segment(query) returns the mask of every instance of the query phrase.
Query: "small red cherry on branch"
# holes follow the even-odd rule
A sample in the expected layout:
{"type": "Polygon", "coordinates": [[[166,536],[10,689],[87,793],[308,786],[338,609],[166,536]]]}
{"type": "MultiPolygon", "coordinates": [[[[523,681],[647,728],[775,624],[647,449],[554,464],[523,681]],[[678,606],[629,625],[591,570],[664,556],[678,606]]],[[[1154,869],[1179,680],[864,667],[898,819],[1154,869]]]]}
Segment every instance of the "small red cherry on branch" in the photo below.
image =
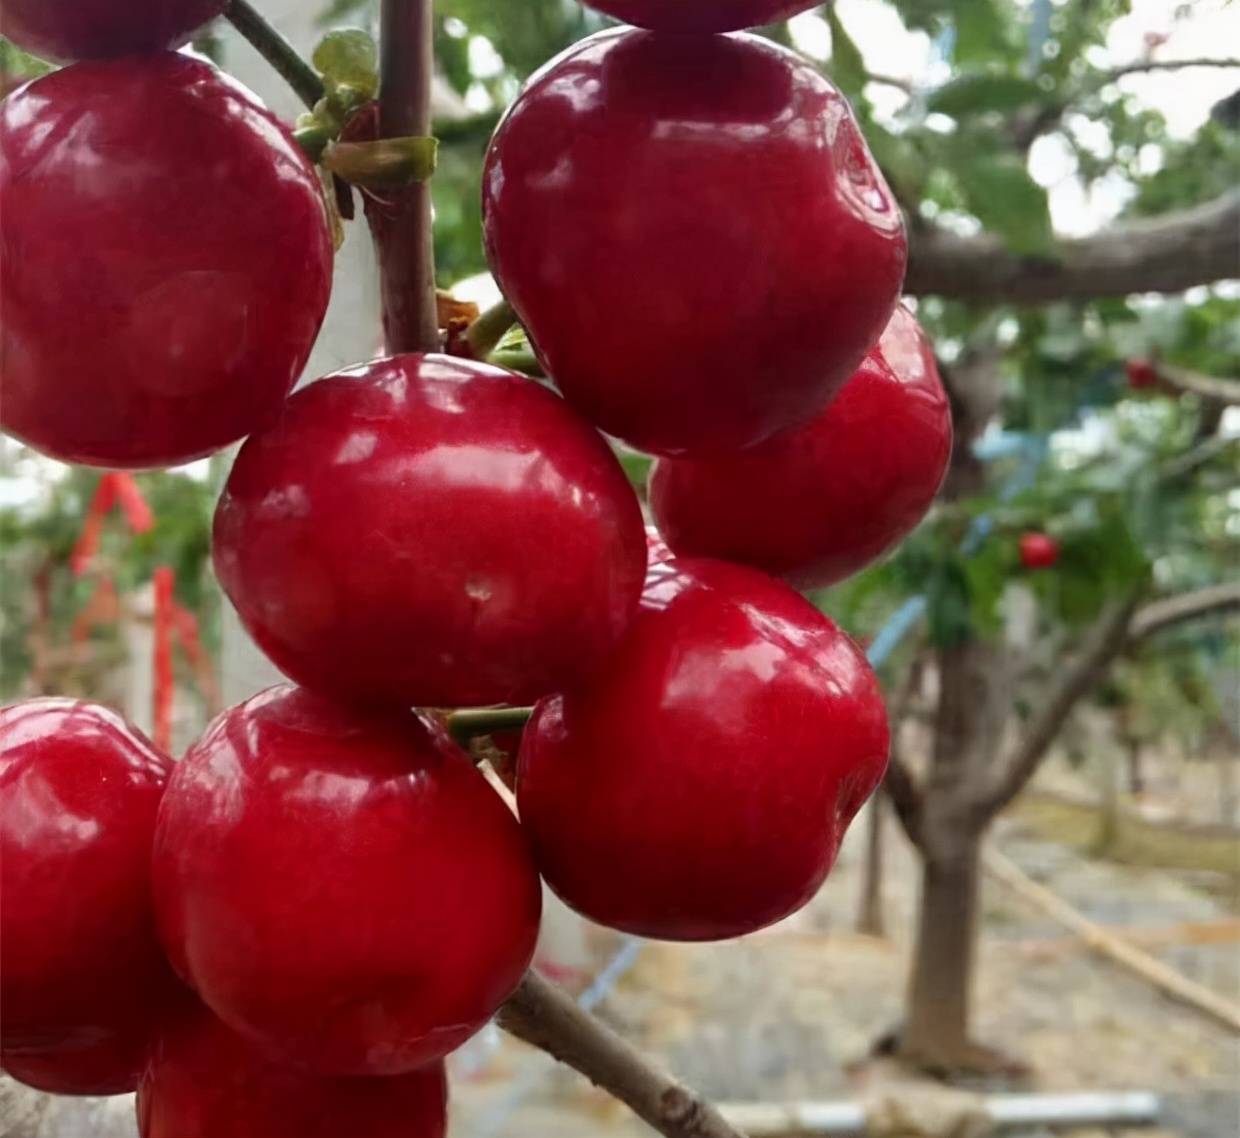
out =
{"type": "Polygon", "coordinates": [[[482,1026],[517,985],[533,954],[541,907],[541,889],[521,829],[496,792],[439,727],[408,712],[365,717],[296,687],[273,688],[221,714],[175,769],[159,817],[153,861],[156,905],[162,939],[174,966],[214,1013],[274,1059],[329,1075],[398,1075],[453,1051],[482,1026]]]}
{"type": "Polygon", "coordinates": [[[276,1064],[200,1006],[169,1023],[153,1049],[138,1090],[137,1110],[141,1138],[346,1138],[443,1138],[446,1128],[447,1085],[441,1061],[403,1075],[377,1078],[338,1078],[318,1076],[276,1064]]]}
{"type": "Polygon", "coordinates": [[[1019,542],[1019,555],[1022,565],[1026,568],[1034,570],[1049,568],[1055,565],[1058,560],[1060,552],[1059,543],[1052,537],[1042,532],[1030,532],[1021,535],[1019,542]]]}
{"type": "Polygon", "coordinates": [[[635,623],[596,680],[539,702],[523,736],[518,768],[518,806],[545,881],[567,904],[596,922],[640,935],[673,940],[709,940],[744,935],[787,916],[805,904],[823,883],[849,821],[883,776],[888,752],[887,721],[876,678],[856,644],[791,588],[754,570],[705,559],[680,559],[652,566],[635,623]]]}
{"type": "Polygon", "coordinates": [[[1147,359],[1134,358],[1125,361],[1125,370],[1129,387],[1134,390],[1145,390],[1157,387],[1161,379],[1153,362],[1147,359]]]}
{"type": "Polygon", "coordinates": [[[754,36],[661,35],[622,28],[583,39],[535,75],[502,120],[488,152],[483,184],[484,229],[491,269],[524,325],[548,374],[571,403],[603,430],[655,454],[694,454],[744,448],[811,418],[842,386],[885,327],[898,298],[907,254],[901,214],[843,97],[815,67],[784,48],[754,36]]]}
{"type": "Polygon", "coordinates": [[[445,707],[529,702],[574,680],[604,657],[624,631],[636,607],[646,564],[640,507],[621,467],[602,439],[551,392],[522,376],[472,361],[434,355],[408,355],[372,362],[313,383],[292,396],[279,423],[246,441],[229,478],[214,521],[214,559],[218,577],[259,646],[295,681],[352,702],[445,707]]]}
{"type": "Polygon", "coordinates": [[[172,763],[118,714],[98,705],[67,699],[39,698],[0,709],[0,1005],[0,1056],[5,1071],[46,1091],[75,1094],[112,1094],[133,1090],[153,1026],[175,998],[177,988],[155,936],[150,890],[150,855],[157,808],[172,763]]]}
{"type": "Polygon", "coordinates": [[[245,89],[207,64],[176,53],[76,65],[32,82],[0,103],[0,230],[5,252],[0,268],[0,427],[31,446],[63,461],[118,467],[169,466],[208,454],[273,420],[304,364],[323,318],[330,288],[332,249],[318,178],[288,133],[245,89]]]}
{"type": "Polygon", "coordinates": [[[186,43],[195,32],[224,11],[228,0],[91,0],[0,0],[0,33],[21,48],[39,57],[63,62],[147,54],[186,43]]]}
{"type": "Polygon", "coordinates": [[[814,6],[815,0],[583,0],[590,6],[626,23],[658,31],[714,33],[761,26],[783,20],[814,6]]]}
{"type": "Polygon", "coordinates": [[[678,555],[715,557],[748,564],[780,576],[802,589],[826,586],[859,571],[907,535],[927,512],[947,469],[952,443],[950,407],[938,375],[932,347],[912,315],[899,305],[883,335],[837,397],[806,424],[737,454],[696,459],[658,459],[650,474],[650,504],[661,532],[678,555]]]}

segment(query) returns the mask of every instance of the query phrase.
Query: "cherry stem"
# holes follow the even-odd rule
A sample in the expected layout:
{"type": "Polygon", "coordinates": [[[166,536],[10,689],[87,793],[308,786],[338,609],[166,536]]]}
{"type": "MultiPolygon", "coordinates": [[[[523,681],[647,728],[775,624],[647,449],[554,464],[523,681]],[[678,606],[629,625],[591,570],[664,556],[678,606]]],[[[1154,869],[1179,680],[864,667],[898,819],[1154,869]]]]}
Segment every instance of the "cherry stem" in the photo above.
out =
{"type": "Polygon", "coordinates": [[[246,0],[231,0],[225,15],[238,32],[258,51],[287,82],[307,106],[312,109],[325,93],[323,82],[310,64],[301,57],[285,37],[278,31],[246,0]]]}
{"type": "MultiPolygon", "coordinates": [[[[428,183],[420,182],[397,191],[382,202],[368,200],[367,210],[379,258],[385,334],[389,352],[437,351],[440,346],[436,303],[430,190],[428,183]]],[[[380,138],[399,138],[431,135],[430,95],[433,64],[432,0],[382,0],[381,20],[379,112],[380,138]]]]}
{"type": "Polygon", "coordinates": [[[540,363],[532,351],[521,348],[493,351],[488,358],[488,362],[496,366],[535,377],[542,377],[544,373],[540,363]]]}
{"type": "Polygon", "coordinates": [[[506,300],[501,299],[498,303],[483,311],[469,326],[464,336],[476,359],[485,360],[492,353],[502,338],[517,321],[516,313],[506,300]]]}
{"type": "Polygon", "coordinates": [[[532,715],[533,707],[505,707],[458,710],[447,717],[448,730],[455,740],[462,743],[472,738],[507,730],[518,730],[524,727],[532,715]]]}

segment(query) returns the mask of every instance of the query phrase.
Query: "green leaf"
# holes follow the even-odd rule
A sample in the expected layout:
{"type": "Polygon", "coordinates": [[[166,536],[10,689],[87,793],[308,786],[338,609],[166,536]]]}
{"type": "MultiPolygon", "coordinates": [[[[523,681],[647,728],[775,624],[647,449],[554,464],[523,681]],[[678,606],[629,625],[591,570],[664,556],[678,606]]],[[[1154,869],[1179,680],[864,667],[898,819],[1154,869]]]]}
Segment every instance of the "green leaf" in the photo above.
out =
{"type": "Polygon", "coordinates": [[[1046,97],[1036,83],[1029,79],[1014,75],[986,73],[963,74],[932,93],[927,100],[927,109],[954,117],[987,112],[1007,112],[1031,103],[1042,101],[1046,97]]]}
{"type": "Polygon", "coordinates": [[[369,32],[358,29],[344,29],[327,33],[322,39],[311,56],[314,66],[331,86],[352,88],[373,99],[378,89],[377,48],[369,32]]]}
{"type": "Polygon", "coordinates": [[[370,7],[371,0],[333,0],[328,8],[317,17],[317,21],[320,26],[327,26],[359,10],[370,7]]]}
{"type": "Polygon", "coordinates": [[[967,207],[987,229],[997,233],[1014,252],[1025,254],[1046,254],[1052,251],[1054,242],[1046,191],[1034,181],[1023,164],[1012,155],[983,155],[968,157],[955,168],[956,179],[967,207]]]}
{"type": "Polygon", "coordinates": [[[8,40],[0,36],[0,75],[8,80],[21,82],[39,77],[56,69],[54,65],[21,50],[8,40]]]}
{"type": "Polygon", "coordinates": [[[825,15],[831,32],[832,50],[829,67],[831,77],[846,94],[854,95],[860,92],[866,80],[866,70],[861,53],[841,23],[833,5],[826,9],[825,15]]]}
{"type": "Polygon", "coordinates": [[[967,642],[973,633],[971,588],[967,573],[959,560],[954,558],[940,564],[931,578],[927,590],[927,630],[931,643],[940,648],[954,647],[967,642]]]}
{"type": "Polygon", "coordinates": [[[881,125],[865,119],[861,124],[863,133],[872,153],[897,196],[902,199],[915,200],[919,195],[925,172],[925,164],[915,144],[909,137],[891,132],[881,125]]]}
{"type": "Polygon", "coordinates": [[[1008,21],[995,0],[951,0],[950,6],[953,10],[956,35],[953,56],[957,64],[1004,55],[1010,48],[1007,33],[1008,21]]]}

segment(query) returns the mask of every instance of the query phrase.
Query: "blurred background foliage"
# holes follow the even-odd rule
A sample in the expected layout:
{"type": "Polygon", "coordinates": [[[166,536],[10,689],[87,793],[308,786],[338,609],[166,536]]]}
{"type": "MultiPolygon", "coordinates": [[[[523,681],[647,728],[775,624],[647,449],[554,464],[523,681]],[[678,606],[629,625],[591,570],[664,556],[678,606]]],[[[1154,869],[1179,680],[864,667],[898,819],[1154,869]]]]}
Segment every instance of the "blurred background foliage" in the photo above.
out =
{"type": "MultiPolygon", "coordinates": [[[[1024,307],[923,300],[917,308],[947,369],[964,368],[989,352],[1002,394],[985,438],[1018,440],[1021,445],[986,462],[971,492],[944,502],[894,556],[816,599],[858,637],[870,637],[910,596],[925,594],[932,641],[1001,635],[1013,589],[1033,595],[1038,637],[1052,646],[1143,580],[1169,592],[1222,579],[1240,563],[1236,441],[1240,424],[1194,395],[1130,389],[1124,363],[1131,357],[1158,359],[1220,377],[1240,374],[1240,290],[1221,286],[1174,297],[1147,296],[1024,307]],[[1062,543],[1063,557],[1052,571],[1032,573],[1020,567],[1015,542],[1027,530],[1047,531],[1062,543]],[[962,542],[983,517],[986,536],[962,554],[962,542]]],[[[1053,145],[1086,196],[1101,186],[1118,217],[1150,215],[1208,200],[1234,184],[1240,167],[1237,98],[1223,98],[1200,127],[1185,137],[1120,82],[1120,72],[1156,65],[1159,43],[1147,38],[1142,54],[1118,62],[1105,51],[1110,27],[1130,9],[1123,0],[889,0],[890,17],[930,38],[932,63],[925,75],[888,74],[881,58],[864,55],[848,32],[849,7],[822,8],[762,33],[807,52],[848,95],[914,229],[931,223],[966,235],[988,230],[1019,253],[1050,256],[1054,238],[1047,186],[1032,173],[1031,152],[1053,145]]],[[[440,161],[434,184],[437,271],[445,288],[485,271],[478,204],[481,163],[494,124],[525,78],[554,54],[609,21],[570,0],[436,0],[436,49],[442,79],[456,96],[459,113],[439,123],[440,161]]],[[[66,562],[98,474],[60,470],[35,501],[0,504],[3,697],[19,694],[28,675],[28,639],[37,604],[36,576],[49,574],[52,635],[61,635],[90,586],[69,573],[66,562]]],[[[158,521],[154,530],[137,538],[110,537],[103,551],[122,591],[146,579],[155,563],[175,563],[180,601],[199,613],[210,642],[218,596],[208,580],[208,523],[221,468],[139,474],[158,521]]],[[[1145,732],[1219,715],[1205,675],[1234,647],[1206,625],[1184,630],[1129,660],[1101,698],[1139,703],[1145,732]]],[[[336,0],[323,4],[321,27],[377,27],[377,0],[336,0]]],[[[45,66],[0,44],[0,73],[7,88],[45,66]]],[[[6,443],[0,478],[45,461],[6,443]]],[[[627,452],[624,464],[640,487],[649,460],[627,452]]],[[[1187,3],[1174,10],[1164,40],[1193,13],[1187,3]]],[[[219,58],[219,43],[208,38],[197,46],[219,58]]]]}

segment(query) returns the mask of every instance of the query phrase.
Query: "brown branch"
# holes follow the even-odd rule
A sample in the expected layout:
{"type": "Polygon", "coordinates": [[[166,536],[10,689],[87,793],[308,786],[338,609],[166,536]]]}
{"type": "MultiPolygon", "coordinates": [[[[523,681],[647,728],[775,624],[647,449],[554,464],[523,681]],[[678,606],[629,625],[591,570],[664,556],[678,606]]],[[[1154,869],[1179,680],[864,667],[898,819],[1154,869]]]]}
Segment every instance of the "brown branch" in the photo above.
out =
{"type": "Polygon", "coordinates": [[[630,1107],[641,1118],[666,1138],[744,1138],[715,1108],[681,1084],[652,1066],[630,1045],[609,1028],[580,1008],[568,995],[531,970],[499,1012],[498,1022],[507,1032],[551,1054],[630,1107]]]}
{"type": "Polygon", "coordinates": [[[1086,635],[1084,644],[1074,660],[1062,670],[1016,746],[999,765],[998,773],[992,784],[982,789],[981,800],[988,815],[993,815],[1014,799],[1030,778],[1076,704],[1106,672],[1110,665],[1122,652],[1129,639],[1129,627],[1139,598],[1135,596],[1126,601],[1109,606],[1086,635]]]}
{"type": "Polygon", "coordinates": [[[1200,67],[1221,68],[1240,68],[1240,59],[1230,58],[1197,57],[1183,60],[1161,60],[1147,59],[1135,60],[1101,73],[1089,86],[1096,89],[1131,74],[1164,70],[1177,70],[1200,67]]]}
{"type": "MultiPolygon", "coordinates": [[[[389,352],[434,351],[440,347],[436,313],[430,189],[428,182],[419,182],[381,196],[366,194],[366,208],[379,259],[385,334],[389,352]]],[[[383,0],[381,11],[381,72],[379,99],[379,136],[393,138],[429,135],[431,128],[431,99],[433,22],[431,0],[383,0]]]]}
{"type": "Polygon", "coordinates": [[[1136,598],[1109,607],[1091,628],[1076,659],[1061,672],[1018,743],[1001,762],[990,785],[982,789],[980,803],[990,817],[1011,802],[1029,781],[1075,705],[1106,673],[1115,660],[1134,642],[1176,624],[1221,611],[1240,609],[1240,584],[1219,584],[1147,603],[1138,610],[1136,598]]]}
{"type": "Polygon", "coordinates": [[[904,291],[914,295],[934,295],[987,302],[1038,303],[1055,300],[1120,296],[1138,292],[1179,292],[1193,286],[1240,275],[1240,252],[1236,236],[1240,231],[1240,192],[1232,191],[1208,203],[1154,218],[1125,222],[1088,237],[1060,241],[1052,257],[1034,257],[1013,253],[994,235],[963,237],[923,224],[910,227],[910,258],[904,291]]]}
{"type": "Polygon", "coordinates": [[[896,817],[909,841],[916,847],[921,848],[922,836],[921,830],[924,798],[924,793],[911,770],[899,755],[893,752],[885,776],[881,789],[887,795],[896,817]]]}
{"type": "Polygon", "coordinates": [[[1150,602],[1135,614],[1130,627],[1130,640],[1137,640],[1153,634],[1171,625],[1224,611],[1240,609],[1240,582],[1205,587],[1175,596],[1150,602]]]}
{"type": "Polygon", "coordinates": [[[1188,369],[1168,364],[1159,363],[1154,367],[1159,378],[1172,387],[1229,405],[1240,404],[1240,380],[1210,376],[1188,369]]]}
{"type": "Polygon", "coordinates": [[[904,833],[914,846],[920,847],[924,792],[912,771],[902,757],[899,744],[903,726],[911,714],[914,698],[920,685],[924,667],[924,658],[919,652],[910,663],[890,712],[891,738],[889,762],[880,791],[885,792],[904,833]]]}
{"type": "Polygon", "coordinates": [[[1137,60],[1094,74],[1072,97],[1051,102],[1023,115],[1016,116],[1013,120],[1010,132],[1013,144],[1025,153],[1037,138],[1058,126],[1064,116],[1082,97],[1096,93],[1109,84],[1128,75],[1144,72],[1187,69],[1197,67],[1240,68],[1240,59],[1212,58],[1195,58],[1183,60],[1137,60]]]}

